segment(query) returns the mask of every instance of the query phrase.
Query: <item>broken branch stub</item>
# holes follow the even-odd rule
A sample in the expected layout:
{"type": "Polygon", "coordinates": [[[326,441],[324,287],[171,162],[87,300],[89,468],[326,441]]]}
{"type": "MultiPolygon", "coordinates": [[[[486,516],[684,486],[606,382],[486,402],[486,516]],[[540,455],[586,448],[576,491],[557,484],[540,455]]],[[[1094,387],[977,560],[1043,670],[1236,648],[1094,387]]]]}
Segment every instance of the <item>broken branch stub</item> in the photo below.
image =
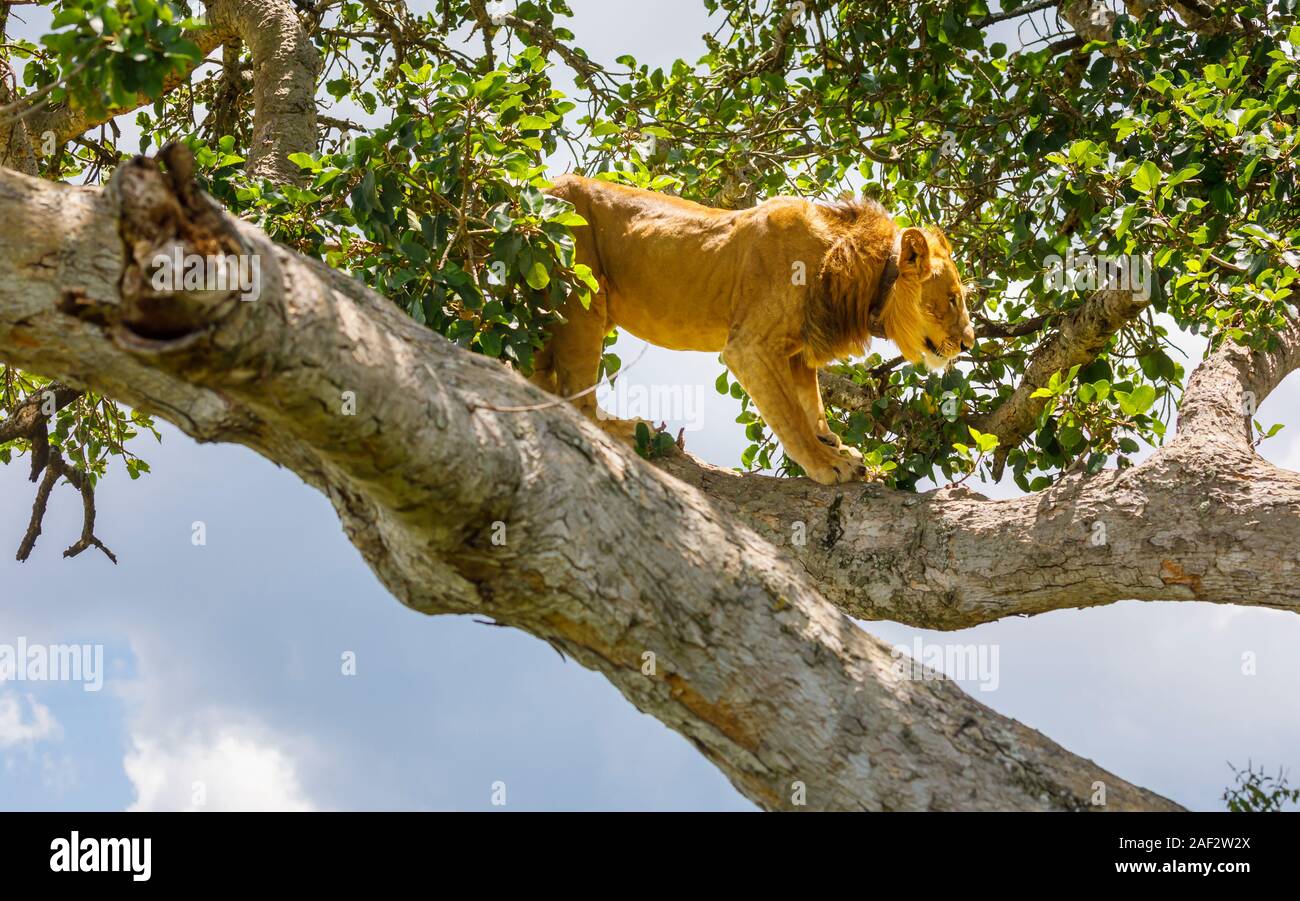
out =
{"type": "Polygon", "coordinates": [[[108,187],[115,194],[120,211],[119,232],[125,249],[118,320],[113,327],[113,338],[126,349],[137,352],[172,353],[191,346],[234,313],[240,300],[238,285],[217,277],[230,263],[254,253],[194,182],[192,154],[184,145],[172,144],[162,150],[156,158],[138,156],[118,167],[108,187]]]}

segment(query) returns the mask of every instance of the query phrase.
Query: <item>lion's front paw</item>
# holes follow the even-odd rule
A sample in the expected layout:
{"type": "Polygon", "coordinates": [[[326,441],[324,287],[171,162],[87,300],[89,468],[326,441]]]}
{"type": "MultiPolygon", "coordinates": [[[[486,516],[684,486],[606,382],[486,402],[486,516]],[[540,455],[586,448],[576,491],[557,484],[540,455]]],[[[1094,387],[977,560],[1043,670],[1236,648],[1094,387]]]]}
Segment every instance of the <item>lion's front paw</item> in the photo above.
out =
{"type": "Polygon", "coordinates": [[[830,452],[813,464],[804,467],[809,476],[821,484],[840,484],[865,479],[868,475],[867,467],[861,462],[861,456],[842,455],[836,452],[830,452]]]}
{"type": "Polygon", "coordinates": [[[862,462],[863,456],[857,449],[844,445],[838,435],[833,433],[819,434],[817,436],[818,440],[824,445],[833,450],[841,456],[854,460],[858,462],[862,462]]]}

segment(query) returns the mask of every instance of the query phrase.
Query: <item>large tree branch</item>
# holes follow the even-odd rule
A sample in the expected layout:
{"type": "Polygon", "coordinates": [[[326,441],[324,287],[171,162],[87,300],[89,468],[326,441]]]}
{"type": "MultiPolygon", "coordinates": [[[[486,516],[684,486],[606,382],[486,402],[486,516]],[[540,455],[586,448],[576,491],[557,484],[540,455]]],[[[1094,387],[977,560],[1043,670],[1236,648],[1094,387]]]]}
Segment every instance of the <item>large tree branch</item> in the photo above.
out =
{"type": "Polygon", "coordinates": [[[402,315],[391,303],[341,275],[268,242],[258,231],[213,213],[181,177],[166,179],[147,161],[123,165],[109,191],[63,187],[0,171],[0,212],[12,226],[0,234],[0,358],[154,412],[201,440],[238,441],[293,470],[330,497],[350,538],[395,597],[423,612],[476,612],[544,638],[610,679],[634,704],[688,737],[745,795],[766,808],[788,807],[799,796],[812,808],[921,809],[1084,809],[1104,783],[1106,809],[1169,808],[1170,802],[1118,779],[974,701],[947,680],[907,678],[885,645],[858,629],[818,595],[806,571],[696,490],[651,467],[564,405],[526,413],[496,413],[492,407],[533,405],[546,396],[498,363],[465,352],[402,315]],[[254,303],[217,292],[171,297],[154,292],[143,266],[180,241],[187,250],[238,249],[261,260],[262,290],[254,303]]]}
{"type": "MultiPolygon", "coordinates": [[[[0,165],[29,174],[37,174],[37,163],[27,124],[19,116],[0,113],[0,165]]],[[[11,108],[16,101],[16,80],[8,49],[0,46],[0,109],[11,108]]],[[[0,42],[5,41],[9,12],[9,4],[0,3],[0,42]]]]}
{"type": "Polygon", "coordinates": [[[1139,467],[1089,476],[1069,475],[1047,490],[1009,500],[990,500],[961,487],[913,495],[879,487],[835,488],[731,473],[677,457],[662,464],[677,477],[691,483],[799,560],[825,597],[847,614],[864,619],[897,621],[925,628],[959,629],[1012,616],[1100,605],[1122,600],[1194,600],[1280,608],[1300,613],[1300,477],[1243,451],[1232,455],[1224,441],[1218,458],[1172,445],[1139,467]]]}
{"type": "MultiPolygon", "coordinates": [[[[1137,467],[1089,476],[1071,473],[1045,491],[996,502],[961,488],[910,495],[875,486],[844,488],[733,474],[678,455],[660,464],[679,478],[696,485],[774,544],[784,545],[816,580],[824,597],[855,618],[893,620],[927,628],[960,629],[1010,616],[1105,604],[1120,600],[1194,600],[1300,610],[1300,475],[1271,465],[1255,453],[1250,428],[1255,410],[1288,373],[1300,367],[1300,326],[1294,312],[1265,351],[1253,351],[1226,340],[1194,371],[1183,398],[1175,440],[1137,467]]],[[[1090,299],[1036,354],[1020,387],[1003,405],[1020,411],[1001,420],[1002,426],[1038,417],[1031,391],[1052,373],[1092,358],[1098,346],[1140,306],[1125,292],[1103,292],[1090,299]]]]}
{"type": "Polygon", "coordinates": [[[1102,51],[1110,55],[1116,55],[1118,50],[1113,43],[1114,26],[1118,17],[1105,0],[1063,0],[1059,5],[1059,14],[1085,42],[1099,41],[1108,44],[1102,51]]]}
{"type": "Polygon", "coordinates": [[[250,51],[253,64],[254,117],[252,138],[246,168],[250,175],[282,184],[302,181],[301,169],[287,159],[291,153],[315,149],[317,139],[316,77],[321,65],[320,55],[301,23],[290,0],[207,0],[210,20],[214,28],[237,36],[250,51]]]}
{"type": "MultiPolygon", "coordinates": [[[[1168,0],[1125,0],[1124,5],[1129,15],[1139,19],[1166,6],[1170,7],[1184,25],[1200,34],[1210,36],[1222,33],[1234,27],[1231,12],[1218,11],[1215,4],[1198,0],[1168,0]]],[[[1084,41],[1099,41],[1110,45],[1102,48],[1102,52],[1112,56],[1120,56],[1120,50],[1112,43],[1114,28],[1118,16],[1105,0],[1059,0],[1059,14],[1084,41]]]]}
{"type": "MultiPolygon", "coordinates": [[[[1223,342],[1193,373],[1180,404],[1178,433],[1179,441],[1187,443],[1226,444],[1239,453],[1251,448],[1251,421],[1259,405],[1289,373],[1300,367],[1300,325],[1293,311],[1283,326],[1271,339],[1268,349],[1256,352],[1230,341],[1223,342]]],[[[1208,447],[1205,454],[1214,453],[1208,447]]]]}

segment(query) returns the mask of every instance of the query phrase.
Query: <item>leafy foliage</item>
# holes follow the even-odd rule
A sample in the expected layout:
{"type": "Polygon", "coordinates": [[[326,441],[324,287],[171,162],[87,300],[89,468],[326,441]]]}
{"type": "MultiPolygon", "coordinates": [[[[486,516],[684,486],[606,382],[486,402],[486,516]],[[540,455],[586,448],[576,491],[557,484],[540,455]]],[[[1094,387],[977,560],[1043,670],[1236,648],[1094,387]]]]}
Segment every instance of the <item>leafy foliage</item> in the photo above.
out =
{"type": "MultiPolygon", "coordinates": [[[[130,478],[135,479],[150,470],[148,464],[129,449],[126,444],[144,430],[159,438],[151,418],[136,411],[128,411],[101,397],[83,394],[72,403],[56,411],[48,423],[48,440],[51,447],[61,452],[70,464],[88,475],[93,486],[104,474],[112,457],[120,457],[130,478]]],[[[0,406],[7,410],[15,409],[25,398],[44,394],[52,386],[49,380],[19,372],[11,367],[5,367],[0,375],[0,406]]],[[[25,437],[0,444],[0,463],[9,464],[13,457],[31,451],[31,441],[25,437]]]]}
{"type": "Polygon", "coordinates": [[[69,104],[96,115],[116,109],[130,110],[138,105],[137,96],[158,97],[163,91],[166,77],[196,64],[202,56],[199,48],[185,33],[202,25],[182,8],[159,0],[63,0],[52,21],[53,32],[43,38],[40,47],[21,41],[12,48],[15,57],[31,61],[23,69],[23,84],[43,93],[50,104],[69,104]]]}
{"type": "Polygon", "coordinates": [[[1229,811],[1236,812],[1279,812],[1300,803],[1300,787],[1290,787],[1285,772],[1280,770],[1276,776],[1268,775],[1262,766],[1257,772],[1249,762],[1244,771],[1233,768],[1235,784],[1225,789],[1222,797],[1229,811]]]}
{"type": "MultiPolygon", "coordinates": [[[[574,210],[543,193],[549,175],[570,164],[589,174],[735,208],[781,193],[823,197],[854,190],[874,195],[905,222],[941,225],[973,287],[971,310],[982,340],[947,373],[927,373],[881,352],[840,369],[867,402],[830,410],[833,428],[892,486],[987,476],[990,450],[978,424],[1013,393],[1035,348],[1085,303],[1097,285],[1051,279],[1053,258],[1141,257],[1151,262],[1150,307],[1122,327],[1089,362],[1058,373],[1038,391],[1045,405],[1026,441],[997,448],[1022,489],[1041,490],[1068,469],[1129,465],[1142,446],[1161,443],[1187,369],[1172,331],[1265,344],[1291,299],[1300,270],[1300,206],[1296,194],[1300,37],[1293,0],[1236,2],[1233,28],[1198,32],[1164,7],[1141,18],[1119,13],[1110,45],[1086,44],[1037,5],[1006,1],[995,15],[985,2],[805,2],[801,17],[790,4],[702,0],[716,21],[701,58],[657,69],[624,55],[607,65],[588,57],[561,23],[570,13],[563,0],[508,0],[502,12],[465,0],[442,0],[422,15],[387,0],[335,4],[304,11],[303,20],[323,58],[321,102],[327,113],[318,152],[294,157],[305,175],[301,185],[256,185],[241,172],[251,138],[248,92],[228,91],[239,67],[199,70],[190,91],[161,94],[165,75],[192,58],[184,6],[145,0],[64,0],[51,37],[16,49],[29,89],[64,80],[51,102],[126,106],[132,91],[159,99],[136,115],[147,147],[182,138],[195,147],[209,191],[280,240],[364,279],[421,322],[465,346],[528,370],[563,297],[595,290],[590,273],[573,261],[574,210]],[[558,66],[571,72],[579,93],[566,98],[554,85],[558,66]]],[[[750,444],[739,463],[795,474],[743,390],[723,373],[717,389],[736,398],[750,444]]],[[[119,149],[108,136],[43,161],[48,176],[94,178],[119,149]]]]}
{"type": "Polygon", "coordinates": [[[635,427],[634,434],[635,448],[638,454],[647,459],[653,459],[669,453],[676,445],[672,435],[665,431],[652,432],[645,422],[638,422],[635,427]]]}

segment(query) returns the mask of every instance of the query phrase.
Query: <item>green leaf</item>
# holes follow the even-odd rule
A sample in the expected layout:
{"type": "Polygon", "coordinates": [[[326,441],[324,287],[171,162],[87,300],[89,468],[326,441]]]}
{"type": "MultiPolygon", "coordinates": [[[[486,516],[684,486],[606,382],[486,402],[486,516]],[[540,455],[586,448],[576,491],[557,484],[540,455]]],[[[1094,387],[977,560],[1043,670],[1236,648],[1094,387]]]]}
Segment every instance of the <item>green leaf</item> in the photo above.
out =
{"type": "Polygon", "coordinates": [[[999,444],[999,440],[997,436],[989,433],[984,433],[980,432],[973,427],[967,427],[980,453],[989,453],[995,450],[999,444]]]}
{"type": "Polygon", "coordinates": [[[1130,179],[1135,189],[1141,193],[1150,195],[1161,182],[1161,171],[1155,163],[1148,160],[1142,163],[1130,179]]]}
{"type": "Polygon", "coordinates": [[[1201,172],[1204,167],[1199,164],[1193,164],[1182,168],[1166,180],[1166,184],[1171,187],[1178,185],[1201,172]]]}
{"type": "Polygon", "coordinates": [[[1153,405],[1156,395],[1155,389],[1148,385],[1142,385],[1130,392],[1116,391],[1115,395],[1123,412],[1129,416],[1144,414],[1153,405]]]}
{"type": "Polygon", "coordinates": [[[566,211],[548,220],[567,227],[580,227],[588,224],[586,219],[574,211],[566,211]]]}
{"type": "Polygon", "coordinates": [[[479,333],[478,337],[480,349],[486,355],[492,357],[498,357],[501,355],[502,345],[501,335],[493,331],[479,333]]]}
{"type": "Polygon", "coordinates": [[[542,260],[534,259],[527,267],[524,271],[525,282],[531,287],[537,290],[544,289],[550,282],[550,274],[542,260]]]}
{"type": "Polygon", "coordinates": [[[1072,451],[1081,445],[1084,440],[1083,432],[1078,428],[1074,426],[1067,426],[1059,431],[1057,436],[1058,440],[1062,447],[1068,451],[1072,451]]]}

